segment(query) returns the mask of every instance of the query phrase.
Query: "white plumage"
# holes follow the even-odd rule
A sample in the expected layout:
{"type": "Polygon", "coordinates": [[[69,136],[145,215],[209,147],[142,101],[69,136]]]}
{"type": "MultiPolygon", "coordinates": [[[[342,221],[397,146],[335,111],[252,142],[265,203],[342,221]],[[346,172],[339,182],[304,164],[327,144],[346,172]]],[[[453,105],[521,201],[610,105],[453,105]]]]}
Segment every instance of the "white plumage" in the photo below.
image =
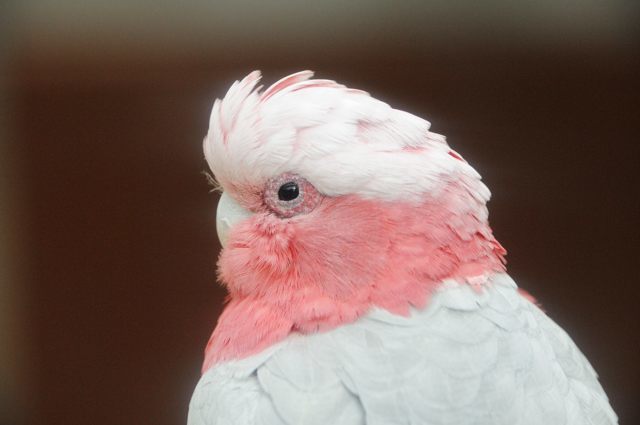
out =
{"type": "Polygon", "coordinates": [[[443,282],[425,310],[412,310],[410,317],[397,316],[383,310],[373,310],[355,322],[326,332],[305,335],[295,334],[258,354],[244,359],[217,364],[202,376],[191,401],[188,425],[358,425],[564,425],[616,425],[617,420],[591,366],[567,334],[533,304],[520,294],[513,280],[507,274],[494,274],[486,285],[477,288],[451,280],[443,282]]]}
{"type": "Polygon", "coordinates": [[[262,182],[283,172],[292,172],[304,176],[324,195],[333,196],[356,194],[365,198],[391,200],[423,199],[424,193],[440,190],[444,181],[442,176],[455,173],[477,179],[473,190],[486,200],[490,195],[488,189],[480,182],[478,173],[467,163],[452,158],[444,136],[430,131],[430,122],[407,112],[396,109],[363,91],[350,89],[329,80],[306,80],[314,74],[310,71],[303,71],[281,79],[260,95],[256,88],[261,76],[256,72],[233,84],[223,100],[216,100],[211,111],[209,132],[204,141],[205,157],[220,183],[251,184],[262,182]]]}

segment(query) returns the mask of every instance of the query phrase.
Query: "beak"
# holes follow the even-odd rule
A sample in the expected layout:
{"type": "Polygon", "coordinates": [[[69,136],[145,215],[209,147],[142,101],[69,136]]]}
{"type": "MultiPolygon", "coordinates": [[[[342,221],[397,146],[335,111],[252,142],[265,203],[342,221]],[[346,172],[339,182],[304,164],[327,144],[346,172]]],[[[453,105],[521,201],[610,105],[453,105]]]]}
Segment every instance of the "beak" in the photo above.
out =
{"type": "Polygon", "coordinates": [[[216,218],[216,228],[219,239],[223,248],[226,244],[228,234],[233,225],[252,216],[254,213],[245,209],[241,206],[230,196],[224,191],[218,203],[216,218]]]}

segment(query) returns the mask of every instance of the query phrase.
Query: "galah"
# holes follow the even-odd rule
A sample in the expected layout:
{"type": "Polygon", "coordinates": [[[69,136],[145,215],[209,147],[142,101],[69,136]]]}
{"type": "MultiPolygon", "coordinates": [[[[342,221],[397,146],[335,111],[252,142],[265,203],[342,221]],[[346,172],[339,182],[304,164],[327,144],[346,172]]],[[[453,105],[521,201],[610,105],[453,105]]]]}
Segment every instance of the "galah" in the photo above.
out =
{"type": "Polygon", "coordinates": [[[489,228],[487,202],[491,194],[476,171],[440,135],[430,131],[430,122],[332,81],[312,78],[310,70],[289,75],[263,91],[257,70],[233,84],[224,97],[214,102],[203,154],[223,192],[217,210],[217,228],[223,246],[218,263],[218,277],[228,290],[228,302],[206,347],[203,372],[190,403],[188,425],[354,425],[358,424],[501,425],[617,424],[617,419],[591,365],[572,341],[505,272],[504,250],[489,228]]]}

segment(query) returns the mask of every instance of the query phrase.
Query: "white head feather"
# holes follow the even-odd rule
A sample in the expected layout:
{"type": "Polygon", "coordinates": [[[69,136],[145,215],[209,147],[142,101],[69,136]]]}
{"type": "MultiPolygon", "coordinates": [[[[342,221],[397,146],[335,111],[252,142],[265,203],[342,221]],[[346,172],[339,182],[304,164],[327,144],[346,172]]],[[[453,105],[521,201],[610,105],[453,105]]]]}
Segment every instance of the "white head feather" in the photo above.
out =
{"type": "Polygon", "coordinates": [[[262,93],[257,85],[261,77],[259,71],[254,71],[242,80],[233,84],[222,101],[217,98],[212,109],[209,131],[204,141],[204,151],[208,164],[222,186],[261,186],[269,179],[287,171],[303,176],[326,196],[357,194],[363,197],[388,200],[401,199],[422,199],[425,193],[436,191],[454,178],[462,181],[483,201],[489,200],[490,192],[481,182],[477,172],[449,148],[443,136],[429,131],[430,123],[416,116],[393,108],[362,91],[350,89],[329,80],[312,80],[312,71],[303,71],[284,78],[262,93]]]}

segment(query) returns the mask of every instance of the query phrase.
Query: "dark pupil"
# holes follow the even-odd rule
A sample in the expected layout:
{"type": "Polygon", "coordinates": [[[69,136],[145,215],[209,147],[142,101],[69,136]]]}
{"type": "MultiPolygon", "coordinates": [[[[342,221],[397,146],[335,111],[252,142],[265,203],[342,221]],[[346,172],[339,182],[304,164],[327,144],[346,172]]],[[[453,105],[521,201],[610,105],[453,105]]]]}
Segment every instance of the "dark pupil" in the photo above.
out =
{"type": "Polygon", "coordinates": [[[290,201],[296,199],[299,195],[299,188],[297,183],[293,182],[287,182],[280,187],[278,191],[278,196],[279,200],[286,201],[290,201]]]}

